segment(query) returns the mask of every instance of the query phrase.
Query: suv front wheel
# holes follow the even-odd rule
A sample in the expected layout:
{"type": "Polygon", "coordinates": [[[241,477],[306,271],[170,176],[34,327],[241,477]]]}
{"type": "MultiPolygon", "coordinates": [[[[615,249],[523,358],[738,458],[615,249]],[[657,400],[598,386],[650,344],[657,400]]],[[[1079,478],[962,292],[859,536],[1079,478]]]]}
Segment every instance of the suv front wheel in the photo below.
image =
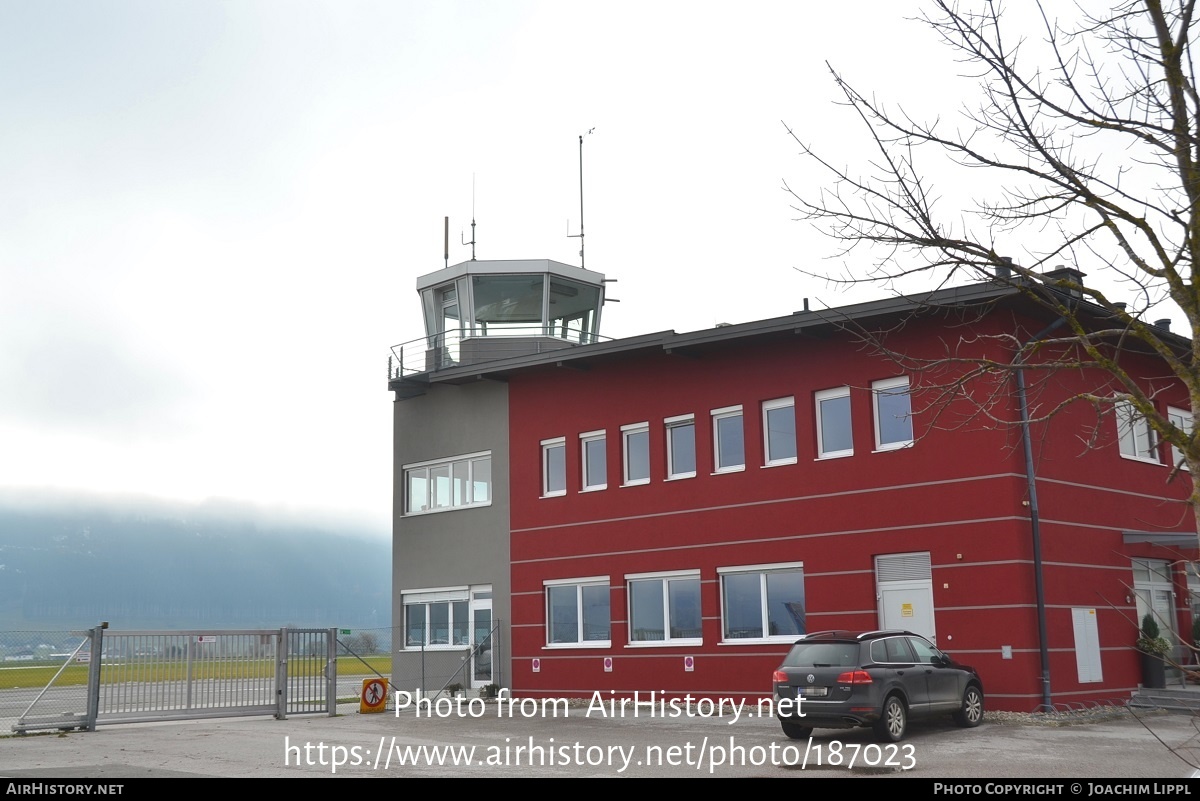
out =
{"type": "Polygon", "coordinates": [[[882,717],[874,724],[874,732],[880,740],[887,742],[899,742],[905,735],[907,724],[907,712],[903,702],[897,695],[891,695],[886,700],[883,706],[882,717]]]}

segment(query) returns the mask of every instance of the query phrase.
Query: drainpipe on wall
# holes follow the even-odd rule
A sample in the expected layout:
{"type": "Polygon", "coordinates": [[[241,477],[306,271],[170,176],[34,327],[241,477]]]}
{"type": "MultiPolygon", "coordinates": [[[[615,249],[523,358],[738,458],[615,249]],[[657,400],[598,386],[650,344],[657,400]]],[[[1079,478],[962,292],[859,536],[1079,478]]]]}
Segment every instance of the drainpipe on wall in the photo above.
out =
{"type": "MultiPolygon", "coordinates": [[[[1047,711],[1052,710],[1047,628],[1039,513],[1030,431],[1030,424],[1024,370],[1018,365],[1015,374],[1021,422],[1021,432],[1024,455],[1026,481],[1029,500],[1031,529],[1035,577],[1035,586],[1043,705],[1047,711]]],[[[1061,317],[1023,344],[1018,353],[1023,354],[1026,348],[1048,335],[1066,322],[1065,318],[1061,317]]]]}

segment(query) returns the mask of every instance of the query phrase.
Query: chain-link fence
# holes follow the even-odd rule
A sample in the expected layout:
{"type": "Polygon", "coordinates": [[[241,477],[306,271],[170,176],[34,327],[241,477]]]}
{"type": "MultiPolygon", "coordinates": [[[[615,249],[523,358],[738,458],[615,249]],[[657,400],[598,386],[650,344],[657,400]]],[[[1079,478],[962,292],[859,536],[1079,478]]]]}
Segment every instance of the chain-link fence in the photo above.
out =
{"type": "Polygon", "coordinates": [[[441,695],[453,695],[460,692],[491,698],[504,683],[501,667],[503,663],[500,647],[502,642],[500,621],[494,620],[491,629],[478,630],[475,641],[466,640],[456,645],[439,643],[427,644],[416,638],[393,654],[393,689],[432,698],[441,695]]]}
{"type": "Polygon", "coordinates": [[[391,680],[393,664],[393,628],[354,628],[356,629],[337,629],[338,709],[339,715],[358,711],[363,681],[378,678],[391,680]]]}

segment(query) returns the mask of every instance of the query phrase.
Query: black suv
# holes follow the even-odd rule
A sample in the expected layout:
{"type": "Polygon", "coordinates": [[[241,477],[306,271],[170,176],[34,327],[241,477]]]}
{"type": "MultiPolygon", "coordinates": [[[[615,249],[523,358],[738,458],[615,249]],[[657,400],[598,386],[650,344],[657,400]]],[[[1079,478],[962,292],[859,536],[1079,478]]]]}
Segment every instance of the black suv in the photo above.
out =
{"type": "Polygon", "coordinates": [[[878,738],[889,743],[901,740],[906,732],[908,718],[950,713],[961,727],[977,727],[983,718],[984,698],[981,678],[973,668],[957,664],[922,636],[905,631],[824,631],[810,634],[797,641],[773,675],[774,698],[784,734],[793,739],[807,738],[814,728],[846,728],[872,726],[878,738]]]}

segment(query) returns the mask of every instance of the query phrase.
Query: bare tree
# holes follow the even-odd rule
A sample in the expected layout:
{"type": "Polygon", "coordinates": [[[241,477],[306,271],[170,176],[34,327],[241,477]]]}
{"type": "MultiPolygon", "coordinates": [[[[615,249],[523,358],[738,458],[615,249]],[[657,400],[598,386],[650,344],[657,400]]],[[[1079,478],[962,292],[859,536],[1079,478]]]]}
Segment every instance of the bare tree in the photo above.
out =
{"type": "MultiPolygon", "coordinates": [[[[919,276],[927,286],[946,286],[967,278],[1006,281],[1053,312],[1059,323],[1031,338],[1012,335],[1007,358],[980,358],[977,348],[912,365],[916,369],[954,374],[940,384],[948,400],[964,382],[1067,367],[1099,370],[1106,382],[1079,396],[1108,414],[1130,409],[1181,454],[1181,466],[1200,476],[1200,451],[1195,422],[1200,403],[1200,282],[1195,272],[1200,243],[1200,103],[1191,51],[1195,0],[1130,0],[1062,25],[1041,5],[1039,28],[1031,38],[1010,37],[999,2],[982,2],[972,9],[939,0],[924,22],[952,48],[964,70],[980,81],[974,102],[955,119],[921,122],[855,89],[830,67],[850,109],[861,119],[875,148],[861,172],[824,158],[789,129],[806,154],[832,175],[830,187],[808,196],[791,190],[798,211],[850,250],[872,245],[869,270],[837,281],[892,283],[919,276]],[[1193,418],[1181,419],[1161,412],[1143,378],[1129,373],[1120,355],[1132,349],[1153,353],[1189,391],[1193,418]],[[943,208],[926,157],[942,161],[979,194],[967,209],[943,208]],[[1183,314],[1191,342],[1151,320],[1168,309],[1183,314]]],[[[1200,531],[1200,496],[1194,488],[1190,499],[1200,531]]]]}

